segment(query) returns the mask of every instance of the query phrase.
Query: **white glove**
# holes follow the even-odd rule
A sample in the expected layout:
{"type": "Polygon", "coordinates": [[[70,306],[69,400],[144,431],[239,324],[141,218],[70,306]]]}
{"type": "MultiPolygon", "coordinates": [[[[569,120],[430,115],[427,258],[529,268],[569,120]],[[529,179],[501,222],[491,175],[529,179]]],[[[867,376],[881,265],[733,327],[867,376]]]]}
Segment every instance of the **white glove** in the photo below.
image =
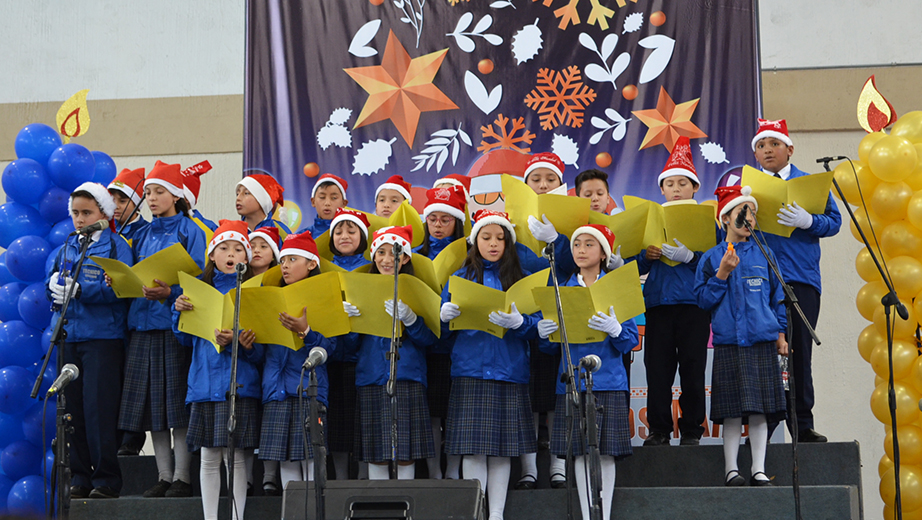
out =
{"type": "Polygon", "coordinates": [[[588,323],[588,327],[594,330],[604,332],[615,338],[619,336],[622,330],[622,326],[615,314],[613,307],[610,307],[609,313],[607,316],[604,312],[599,312],[590,318],[588,323]]]}
{"type": "Polygon", "coordinates": [[[440,320],[445,323],[446,323],[457,317],[461,315],[460,309],[458,305],[450,302],[446,302],[441,306],[440,313],[440,320]]]}
{"type": "Polygon", "coordinates": [[[662,254],[670,260],[682,263],[688,263],[694,259],[694,253],[690,250],[677,239],[674,239],[676,246],[672,246],[664,243],[662,245],[662,254]]]}
{"type": "Polygon", "coordinates": [[[361,315],[361,314],[358,308],[350,303],[343,300],[343,308],[345,313],[350,317],[357,317],[361,315]]]}
{"type": "Polygon", "coordinates": [[[533,216],[528,216],[528,226],[531,233],[536,240],[548,243],[552,243],[557,239],[558,234],[553,224],[547,219],[546,215],[542,214],[542,218],[543,222],[538,220],[533,216]]]}
{"type": "MultiPolygon", "coordinates": [[[[417,314],[406,304],[402,300],[398,300],[397,309],[398,319],[407,327],[411,326],[417,321],[417,314]]],[[[394,315],[394,308],[393,299],[385,300],[385,310],[392,318],[394,315]]]]}
{"type": "Polygon", "coordinates": [[[624,265],[624,261],[620,253],[621,246],[619,245],[616,249],[613,255],[610,257],[608,267],[610,271],[616,270],[624,265]]]}
{"type": "Polygon", "coordinates": [[[515,303],[512,303],[510,313],[493,311],[489,316],[489,321],[495,325],[499,326],[505,329],[518,329],[524,322],[524,318],[521,313],[517,310],[515,303]]]}
{"type": "Polygon", "coordinates": [[[63,302],[65,294],[65,285],[59,284],[59,273],[55,272],[50,278],[48,287],[52,295],[52,300],[55,305],[63,305],[63,302]]]}
{"type": "Polygon", "coordinates": [[[777,215],[779,224],[802,229],[807,229],[811,227],[813,223],[813,216],[801,207],[794,200],[793,205],[787,205],[787,207],[782,207],[777,215]]]}
{"type": "Polygon", "coordinates": [[[543,319],[538,322],[537,327],[538,334],[541,339],[546,339],[553,333],[557,331],[559,327],[553,320],[547,319],[543,319]]]}

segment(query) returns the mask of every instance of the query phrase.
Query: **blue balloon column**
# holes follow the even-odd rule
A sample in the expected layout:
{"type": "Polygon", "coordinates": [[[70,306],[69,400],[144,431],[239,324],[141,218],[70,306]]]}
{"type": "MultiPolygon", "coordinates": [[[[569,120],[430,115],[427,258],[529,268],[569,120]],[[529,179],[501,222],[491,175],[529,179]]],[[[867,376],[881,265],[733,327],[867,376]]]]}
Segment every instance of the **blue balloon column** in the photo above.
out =
{"type": "MultiPolygon", "coordinates": [[[[50,340],[50,303],[45,296],[44,277],[58,250],[73,227],[67,208],[69,193],[83,182],[94,181],[107,185],[116,175],[116,166],[110,156],[98,151],[91,151],[78,144],[63,144],[55,129],[43,124],[30,124],[20,130],[14,143],[18,159],[10,163],[2,172],[2,184],[7,203],[0,205],[0,247],[7,250],[0,255],[0,402],[0,514],[44,515],[44,495],[49,483],[51,465],[49,448],[55,432],[55,404],[52,399],[43,410],[44,403],[29,397],[50,340]],[[46,421],[44,439],[41,426],[43,417],[46,421]]],[[[45,393],[57,374],[56,359],[51,359],[40,395],[45,393]]]]}

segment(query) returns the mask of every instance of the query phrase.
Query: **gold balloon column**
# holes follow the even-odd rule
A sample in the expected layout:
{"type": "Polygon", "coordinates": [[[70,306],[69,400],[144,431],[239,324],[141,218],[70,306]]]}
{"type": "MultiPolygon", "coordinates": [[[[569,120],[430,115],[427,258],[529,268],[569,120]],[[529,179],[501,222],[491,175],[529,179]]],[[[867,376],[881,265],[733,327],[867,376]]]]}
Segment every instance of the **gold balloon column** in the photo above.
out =
{"type": "MultiPolygon", "coordinates": [[[[899,298],[909,311],[909,321],[903,321],[893,310],[893,369],[900,464],[902,515],[903,520],[922,519],[922,413],[919,408],[922,397],[922,359],[917,331],[922,314],[922,111],[909,112],[895,121],[889,135],[882,130],[896,117],[889,104],[873,86],[873,76],[865,85],[858,108],[859,121],[869,134],[860,141],[857,163],[842,162],[835,170],[835,177],[847,199],[855,208],[856,217],[878,257],[882,255],[899,298]]],[[[873,414],[885,427],[884,447],[886,452],[879,464],[880,494],[885,504],[884,519],[894,518],[895,488],[891,421],[888,399],[889,364],[884,310],[880,300],[887,291],[868,251],[863,248],[856,258],[857,273],[867,283],[857,292],[856,303],[859,313],[871,323],[858,336],[858,349],[862,358],[869,362],[876,376],[870,403],[873,414]]],[[[849,225],[856,240],[861,240],[853,223],[849,225]]]]}

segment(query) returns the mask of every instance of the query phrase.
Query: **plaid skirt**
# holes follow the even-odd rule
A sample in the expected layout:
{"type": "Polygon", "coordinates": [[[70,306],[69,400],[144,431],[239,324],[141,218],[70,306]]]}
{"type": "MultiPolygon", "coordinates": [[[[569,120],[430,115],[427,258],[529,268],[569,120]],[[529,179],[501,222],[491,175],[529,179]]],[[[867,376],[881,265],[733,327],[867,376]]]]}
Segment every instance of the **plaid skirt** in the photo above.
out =
{"type": "MultiPolygon", "coordinates": [[[[327,416],[328,433],[327,442],[330,452],[349,452],[353,450],[356,437],[355,433],[357,428],[356,420],[357,398],[355,380],[356,362],[347,362],[331,361],[326,364],[329,383],[328,399],[329,403],[327,416]]],[[[281,459],[285,460],[296,460],[294,459],[281,459]]]]}
{"type": "Polygon", "coordinates": [[[741,347],[734,345],[715,345],[712,373],[710,419],[717,424],[722,424],[724,419],[740,417],[747,419],[749,415],[765,414],[770,422],[783,420],[786,408],[785,397],[775,342],[765,342],[746,347],[741,347]]]}
{"type": "Polygon", "coordinates": [[[191,359],[191,350],[180,345],[171,330],[133,331],[125,356],[125,370],[118,426],[121,430],[140,432],[147,431],[162,431],[174,428],[181,428],[189,425],[189,415],[185,405],[188,375],[191,359]]]}
{"type": "Polygon", "coordinates": [[[560,354],[550,355],[540,351],[537,346],[537,341],[530,341],[530,384],[529,391],[531,398],[532,409],[534,413],[543,413],[554,411],[556,403],[556,385],[559,378],[558,373],[560,361],[560,354]]]}
{"type": "Polygon", "coordinates": [[[446,430],[445,452],[452,455],[482,455],[508,457],[516,457],[525,453],[533,453],[537,451],[534,420],[527,385],[508,382],[460,377],[453,379],[446,430]]]}
{"type": "MultiPolygon", "coordinates": [[[[593,391],[597,406],[598,445],[601,454],[613,456],[619,461],[632,454],[630,421],[630,410],[628,404],[628,393],[624,391],[593,391]]],[[[566,457],[566,395],[558,395],[557,399],[550,450],[552,454],[562,457],[566,457]]],[[[574,417],[572,447],[575,456],[588,454],[584,436],[579,427],[580,422],[579,417],[574,417]]],[[[585,393],[581,393],[582,405],[586,404],[585,393]]]]}
{"type": "Polygon", "coordinates": [[[427,367],[427,391],[429,410],[430,416],[443,419],[447,417],[451,386],[451,363],[450,354],[429,354],[426,359],[427,367]]]}
{"type": "MultiPolygon", "coordinates": [[[[227,425],[229,416],[229,406],[227,401],[216,401],[214,402],[195,402],[191,404],[191,410],[189,426],[186,441],[190,451],[195,451],[202,447],[214,448],[221,447],[227,447],[228,441],[227,425]]],[[[235,449],[249,449],[258,447],[260,426],[258,409],[259,403],[257,399],[238,397],[236,408],[236,426],[234,435],[235,449]]]]}
{"type": "MultiPolygon", "coordinates": [[[[263,404],[263,408],[259,444],[259,459],[264,460],[287,461],[299,461],[305,459],[304,421],[309,412],[310,401],[306,397],[303,401],[303,411],[299,410],[299,397],[289,397],[282,401],[271,401],[263,404]]],[[[307,458],[313,458],[313,450],[308,431],[307,458]]],[[[321,418],[326,426],[325,414],[321,411],[321,418]]],[[[324,438],[326,439],[330,428],[326,427],[324,438]]]]}
{"type": "MultiPolygon", "coordinates": [[[[436,454],[426,396],[426,388],[421,383],[412,381],[397,381],[397,430],[398,434],[397,451],[397,460],[404,461],[431,458],[436,454]]],[[[384,385],[357,386],[360,407],[361,441],[361,461],[374,463],[391,461],[391,404],[384,385]]]]}

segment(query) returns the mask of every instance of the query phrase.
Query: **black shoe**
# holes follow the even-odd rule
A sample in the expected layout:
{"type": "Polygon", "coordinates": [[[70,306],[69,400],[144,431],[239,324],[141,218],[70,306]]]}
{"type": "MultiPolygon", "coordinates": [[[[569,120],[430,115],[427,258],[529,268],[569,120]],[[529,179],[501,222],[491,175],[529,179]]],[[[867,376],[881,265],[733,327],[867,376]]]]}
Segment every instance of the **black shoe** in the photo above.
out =
{"type": "Polygon", "coordinates": [[[517,482],[514,487],[515,490],[532,490],[536,489],[536,477],[530,474],[526,474],[521,477],[517,482]]]}
{"type": "Polygon", "coordinates": [[[651,432],[647,439],[643,442],[643,446],[657,446],[670,445],[670,436],[666,434],[658,432],[651,432]]]}
{"type": "Polygon", "coordinates": [[[700,438],[692,435],[682,435],[681,439],[679,444],[686,446],[696,446],[700,444],[700,438]]]}
{"type": "Polygon", "coordinates": [[[275,483],[270,481],[263,483],[263,492],[264,496],[280,496],[283,494],[279,488],[275,483]]]}
{"type": "Polygon", "coordinates": [[[798,441],[808,443],[824,443],[828,441],[827,437],[810,428],[810,429],[805,430],[798,432],[798,441]]]}
{"type": "Polygon", "coordinates": [[[253,484],[248,482],[246,495],[248,496],[246,497],[250,497],[254,496],[254,488],[253,484]]]}
{"type": "Polygon", "coordinates": [[[124,443],[119,449],[117,455],[120,456],[135,456],[139,455],[142,447],[140,446],[135,446],[129,443],[124,443]]]}
{"type": "Polygon", "coordinates": [[[174,480],[169,488],[165,493],[165,497],[175,498],[180,497],[192,497],[192,488],[191,484],[180,480],[174,480]]]}
{"type": "Polygon", "coordinates": [[[71,486],[70,491],[70,499],[81,499],[88,498],[92,490],[89,487],[80,485],[71,486]]]}
{"type": "Polygon", "coordinates": [[[732,470],[728,472],[725,478],[725,486],[730,487],[740,487],[745,485],[745,479],[740,475],[738,470],[732,470]]]}
{"type": "Polygon", "coordinates": [[[89,498],[98,499],[116,499],[120,496],[119,492],[110,487],[106,486],[101,486],[93,489],[89,494],[89,498]]]}
{"type": "Polygon", "coordinates": [[[146,498],[164,497],[166,492],[170,489],[171,483],[164,480],[160,480],[157,484],[145,491],[142,496],[146,498]]]}
{"type": "Polygon", "coordinates": [[[565,474],[557,473],[552,473],[550,480],[550,484],[551,488],[556,489],[561,489],[566,488],[567,483],[565,474]]]}
{"type": "Polygon", "coordinates": [[[767,478],[769,477],[763,472],[757,472],[751,476],[749,481],[749,485],[755,487],[761,487],[774,486],[770,480],[757,479],[755,475],[762,475],[767,478]]]}

